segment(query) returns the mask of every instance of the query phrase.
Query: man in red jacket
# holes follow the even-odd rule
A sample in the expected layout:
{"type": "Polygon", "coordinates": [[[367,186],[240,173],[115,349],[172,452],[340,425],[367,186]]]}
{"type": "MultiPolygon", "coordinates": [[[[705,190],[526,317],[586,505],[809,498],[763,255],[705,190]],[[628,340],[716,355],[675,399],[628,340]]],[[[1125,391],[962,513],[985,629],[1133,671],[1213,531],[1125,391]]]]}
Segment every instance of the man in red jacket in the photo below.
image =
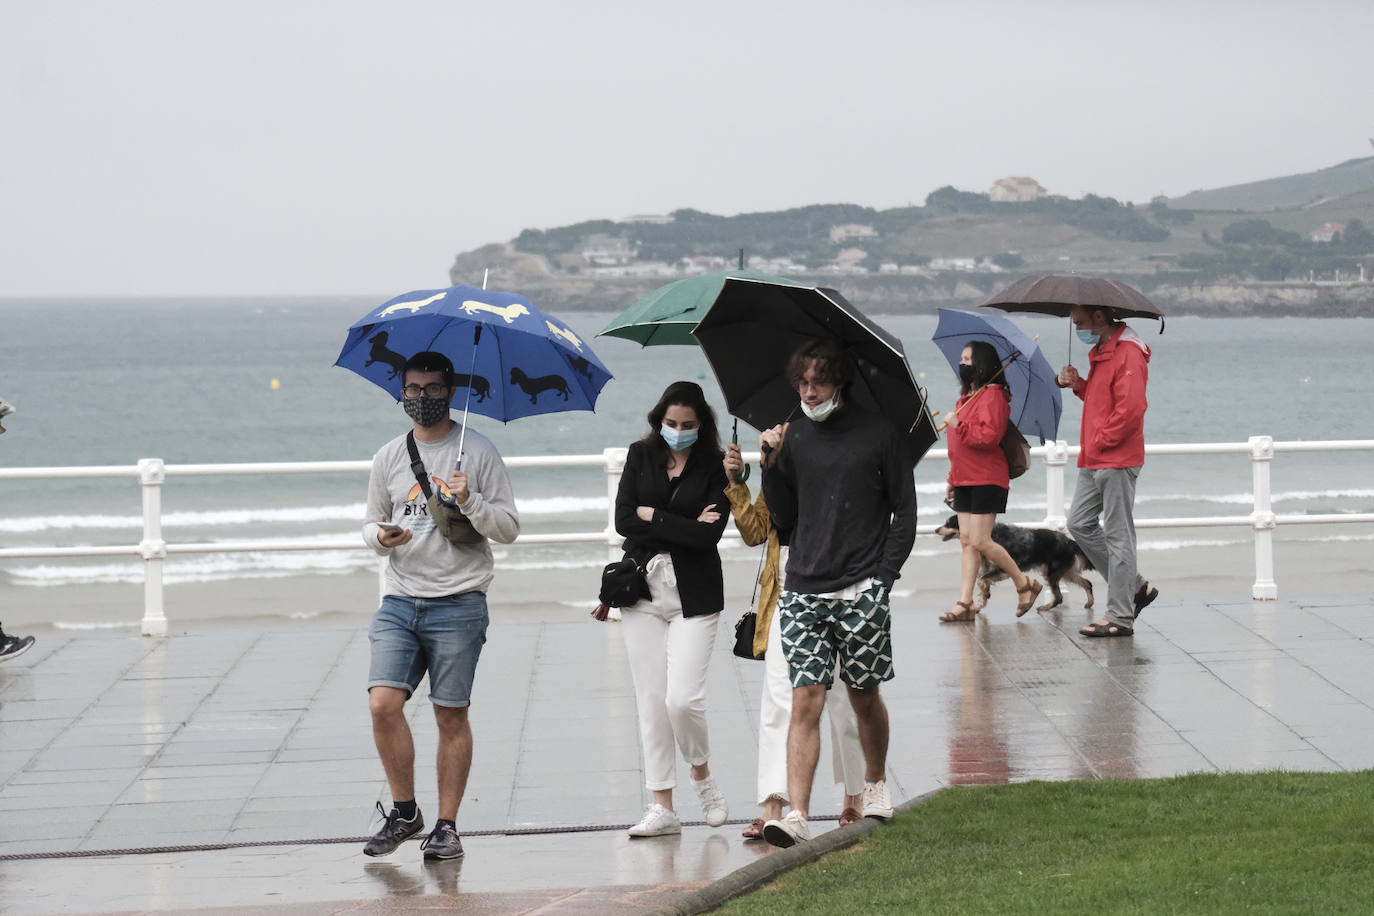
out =
{"type": "Polygon", "coordinates": [[[1132,329],[1105,309],[1074,306],[1069,314],[1082,341],[1093,345],[1090,351],[1090,370],[1085,380],[1072,365],[1062,368],[1057,380],[1059,387],[1069,388],[1084,402],[1080,438],[1079,473],[1068,521],[1069,532],[1092,564],[1108,581],[1107,617],[1079,630],[1082,635],[1093,637],[1133,636],[1134,619],[1159,594],[1137,573],[1136,538],[1133,516],[1136,480],[1144,460],[1144,423],[1150,349],[1132,329]]]}

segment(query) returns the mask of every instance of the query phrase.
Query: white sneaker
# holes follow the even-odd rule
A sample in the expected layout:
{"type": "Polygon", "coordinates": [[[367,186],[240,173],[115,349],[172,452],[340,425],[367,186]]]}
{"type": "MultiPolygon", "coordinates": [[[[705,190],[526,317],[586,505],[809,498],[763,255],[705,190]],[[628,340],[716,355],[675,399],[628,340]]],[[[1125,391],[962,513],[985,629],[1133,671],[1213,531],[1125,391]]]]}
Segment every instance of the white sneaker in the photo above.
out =
{"type": "Polygon", "coordinates": [[[874,782],[865,782],[862,798],[863,802],[862,816],[885,820],[891,818],[894,812],[885,780],[881,780],[874,782]]]}
{"type": "Polygon", "coordinates": [[[728,818],[728,810],[725,796],[717,786],[713,778],[709,776],[702,781],[692,780],[692,784],[699,798],[705,821],[710,827],[718,827],[724,824],[728,818]]]}
{"type": "Polygon", "coordinates": [[[630,837],[651,837],[681,833],[681,823],[676,813],[656,803],[649,805],[639,823],[629,828],[628,833],[630,837]]]}
{"type": "Polygon", "coordinates": [[[788,848],[799,842],[809,841],[812,837],[807,818],[794,809],[788,813],[780,820],[770,820],[765,823],[763,830],[764,837],[771,845],[782,848],[788,848]]]}

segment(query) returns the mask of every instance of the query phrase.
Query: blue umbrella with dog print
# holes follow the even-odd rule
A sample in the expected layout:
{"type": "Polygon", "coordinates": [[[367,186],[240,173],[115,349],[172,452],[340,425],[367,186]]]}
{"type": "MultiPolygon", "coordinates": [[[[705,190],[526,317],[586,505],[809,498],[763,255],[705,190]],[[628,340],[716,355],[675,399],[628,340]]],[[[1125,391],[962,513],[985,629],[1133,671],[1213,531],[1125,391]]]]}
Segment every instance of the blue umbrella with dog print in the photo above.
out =
{"type": "Polygon", "coordinates": [[[457,375],[458,396],[468,401],[465,409],[504,422],[528,416],[574,410],[594,410],[597,397],[612,375],[587,344],[566,323],[544,312],[518,294],[459,285],[445,289],[420,290],[402,294],[369,311],[350,328],[335,364],[353,371],[387,391],[397,401],[401,400],[402,368],[411,355],[424,351],[442,352],[453,362],[457,375]]]}

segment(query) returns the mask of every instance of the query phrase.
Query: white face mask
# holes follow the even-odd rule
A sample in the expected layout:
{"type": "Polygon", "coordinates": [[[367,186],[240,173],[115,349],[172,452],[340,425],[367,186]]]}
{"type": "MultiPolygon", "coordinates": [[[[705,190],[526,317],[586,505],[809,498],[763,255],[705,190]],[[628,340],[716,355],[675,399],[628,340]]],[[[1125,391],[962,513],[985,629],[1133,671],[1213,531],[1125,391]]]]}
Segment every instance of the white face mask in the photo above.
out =
{"type": "Polygon", "coordinates": [[[823,422],[831,415],[838,405],[838,396],[833,394],[830,399],[814,407],[810,407],[803,401],[800,406],[803,412],[808,418],[816,422],[823,422]]]}

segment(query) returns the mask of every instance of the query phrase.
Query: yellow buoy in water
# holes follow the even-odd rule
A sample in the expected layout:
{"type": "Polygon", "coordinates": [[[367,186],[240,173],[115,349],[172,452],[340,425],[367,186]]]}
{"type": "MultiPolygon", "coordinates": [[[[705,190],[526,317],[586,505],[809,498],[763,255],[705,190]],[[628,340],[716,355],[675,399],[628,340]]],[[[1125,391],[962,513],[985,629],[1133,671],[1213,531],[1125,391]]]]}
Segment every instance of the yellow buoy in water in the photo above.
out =
{"type": "Polygon", "coordinates": [[[270,382],[270,386],[271,390],[279,390],[281,387],[281,383],[279,379],[273,378],[270,382]]]}

